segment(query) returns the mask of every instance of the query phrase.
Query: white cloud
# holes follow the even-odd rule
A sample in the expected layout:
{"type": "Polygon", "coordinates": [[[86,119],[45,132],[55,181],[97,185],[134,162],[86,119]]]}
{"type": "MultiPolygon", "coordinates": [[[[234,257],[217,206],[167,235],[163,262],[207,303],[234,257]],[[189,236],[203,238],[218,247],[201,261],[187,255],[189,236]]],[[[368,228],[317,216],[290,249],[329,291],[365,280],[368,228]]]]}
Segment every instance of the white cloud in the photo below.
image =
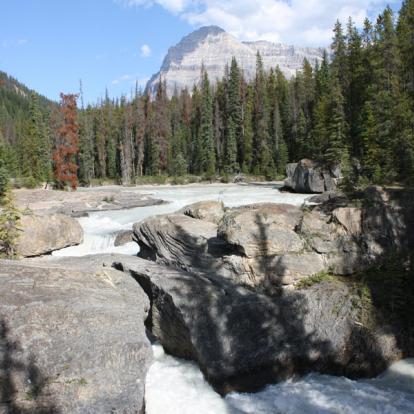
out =
{"type": "Polygon", "coordinates": [[[189,7],[194,3],[198,3],[198,1],[186,0],[115,0],[115,2],[126,6],[141,6],[150,7],[157,4],[161,6],[169,11],[174,13],[178,13],[182,12],[189,7]]]}
{"type": "Polygon", "coordinates": [[[28,40],[24,38],[18,38],[20,39],[8,40],[4,40],[1,42],[1,46],[4,48],[10,48],[23,46],[28,43],[28,40]]]}
{"type": "Polygon", "coordinates": [[[151,49],[149,45],[145,44],[143,44],[140,49],[141,55],[141,57],[145,58],[150,56],[151,54],[151,49]]]}
{"type": "Polygon", "coordinates": [[[237,37],[241,40],[253,40],[264,39],[304,45],[327,45],[331,41],[333,25],[338,18],[345,23],[350,15],[360,28],[365,17],[374,17],[388,4],[399,3],[399,0],[241,0],[114,0],[128,6],[141,6],[150,7],[154,5],[158,5],[177,15],[195,27],[214,24],[220,26],[237,37]]]}

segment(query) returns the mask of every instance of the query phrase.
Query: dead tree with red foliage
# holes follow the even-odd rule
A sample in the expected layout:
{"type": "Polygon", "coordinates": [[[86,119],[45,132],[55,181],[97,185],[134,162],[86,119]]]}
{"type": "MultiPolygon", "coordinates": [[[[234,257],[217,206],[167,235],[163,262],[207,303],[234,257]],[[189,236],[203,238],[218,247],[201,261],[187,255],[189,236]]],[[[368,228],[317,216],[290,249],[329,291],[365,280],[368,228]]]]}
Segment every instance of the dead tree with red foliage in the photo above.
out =
{"type": "Polygon", "coordinates": [[[61,102],[60,106],[62,119],[62,124],[58,130],[56,146],[53,156],[56,183],[57,187],[63,189],[68,183],[74,191],[78,184],[76,157],[79,150],[79,126],[77,122],[77,101],[78,95],[72,94],[66,94],[60,93],[61,102]]]}

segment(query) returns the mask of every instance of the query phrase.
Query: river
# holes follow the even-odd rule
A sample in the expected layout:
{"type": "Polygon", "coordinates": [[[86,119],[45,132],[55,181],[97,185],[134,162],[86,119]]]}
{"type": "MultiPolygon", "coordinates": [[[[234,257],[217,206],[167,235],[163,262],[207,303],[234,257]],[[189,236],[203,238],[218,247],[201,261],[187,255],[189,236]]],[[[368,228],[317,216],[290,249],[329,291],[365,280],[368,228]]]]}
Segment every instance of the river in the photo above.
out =
{"type": "MultiPolygon", "coordinates": [[[[355,381],[340,377],[316,374],[310,374],[299,380],[292,380],[269,386],[257,393],[232,393],[223,398],[215,392],[204,379],[202,374],[196,364],[166,355],[159,344],[153,344],[154,362],[148,373],[146,385],[146,394],[147,414],[352,414],[405,414],[414,413],[414,359],[402,360],[391,366],[385,373],[374,379],[355,381]]],[[[151,195],[169,202],[168,204],[117,211],[97,212],[79,220],[84,230],[85,235],[83,244],[56,252],[54,256],[81,256],[89,254],[114,252],[135,255],[138,251],[138,244],[132,243],[118,247],[114,247],[115,233],[120,230],[131,229],[133,223],[154,215],[174,212],[186,205],[203,200],[219,200],[229,207],[260,202],[274,202],[301,205],[308,196],[297,194],[281,193],[275,185],[193,185],[172,187],[142,187],[127,190],[151,195]]]]}

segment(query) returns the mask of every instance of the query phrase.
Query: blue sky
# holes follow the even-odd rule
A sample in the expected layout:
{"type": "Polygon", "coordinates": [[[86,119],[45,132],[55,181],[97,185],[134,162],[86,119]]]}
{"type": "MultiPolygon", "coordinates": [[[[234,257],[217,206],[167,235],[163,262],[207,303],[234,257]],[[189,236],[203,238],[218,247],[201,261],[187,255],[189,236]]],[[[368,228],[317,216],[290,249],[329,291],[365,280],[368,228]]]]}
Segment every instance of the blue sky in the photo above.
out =
{"type": "MultiPolygon", "coordinates": [[[[375,17],[388,2],[381,0],[126,0],[0,0],[0,69],[7,72],[30,87],[52,99],[57,100],[60,92],[78,92],[80,78],[83,83],[85,102],[94,102],[105,94],[105,87],[112,97],[130,93],[136,80],[143,86],[148,78],[158,70],[168,49],[192,30],[203,25],[216,24],[243,40],[264,39],[302,45],[325,45],[329,43],[333,24],[337,17],[344,21],[350,14],[359,25],[366,16],[375,17]]],[[[401,0],[390,0],[391,7],[398,9],[401,4],[401,0]]]]}

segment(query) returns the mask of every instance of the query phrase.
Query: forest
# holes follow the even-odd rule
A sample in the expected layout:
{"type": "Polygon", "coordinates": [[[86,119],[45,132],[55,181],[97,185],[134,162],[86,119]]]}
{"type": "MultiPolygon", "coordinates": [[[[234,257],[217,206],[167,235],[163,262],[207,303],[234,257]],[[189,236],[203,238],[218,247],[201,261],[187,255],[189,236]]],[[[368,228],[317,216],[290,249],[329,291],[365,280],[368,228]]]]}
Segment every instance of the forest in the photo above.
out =
{"type": "Polygon", "coordinates": [[[267,72],[263,68],[261,56],[257,54],[256,77],[249,82],[234,58],[221,79],[213,84],[204,69],[201,75],[201,82],[191,90],[177,90],[171,98],[167,97],[165,83],[161,78],[155,96],[137,89],[133,96],[114,99],[107,96],[94,105],[84,105],[81,86],[69,128],[64,94],[59,105],[29,91],[16,86],[16,81],[2,72],[0,78],[0,182],[10,178],[19,179],[31,186],[46,182],[65,184],[75,176],[80,185],[87,185],[98,179],[111,179],[126,185],[135,183],[142,176],[166,176],[181,177],[189,174],[211,179],[241,172],[272,179],[284,176],[286,163],[308,158],[327,166],[341,164],[346,182],[354,188],[371,183],[386,184],[398,182],[407,185],[412,183],[414,170],[414,0],[405,0],[397,17],[388,6],[374,23],[365,19],[363,30],[358,30],[351,19],[344,28],[338,20],[334,27],[332,44],[319,65],[313,67],[305,60],[301,71],[289,81],[277,67],[267,72]],[[58,160],[66,156],[66,163],[62,166],[58,160]],[[69,135],[63,131],[73,128],[69,135]]]}

